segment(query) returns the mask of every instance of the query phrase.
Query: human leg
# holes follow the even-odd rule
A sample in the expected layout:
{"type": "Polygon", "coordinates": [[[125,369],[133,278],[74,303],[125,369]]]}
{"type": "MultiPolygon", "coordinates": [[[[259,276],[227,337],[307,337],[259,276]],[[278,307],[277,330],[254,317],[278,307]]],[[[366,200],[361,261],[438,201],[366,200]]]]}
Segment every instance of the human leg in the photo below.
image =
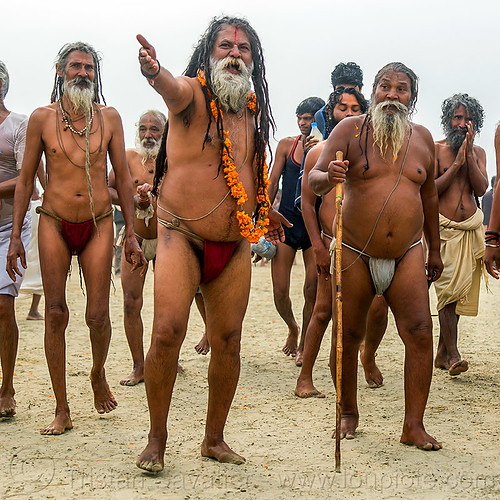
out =
{"type": "Polygon", "coordinates": [[[468,370],[468,362],[461,359],[457,344],[458,334],[458,324],[460,316],[456,314],[456,302],[445,305],[438,313],[440,328],[440,336],[435,361],[435,367],[449,370],[450,375],[457,375],[468,370]]]}
{"type": "Polygon", "coordinates": [[[302,366],[305,336],[312,314],[316,299],[317,276],[316,263],[312,247],[309,247],[308,249],[302,252],[305,269],[305,277],[303,290],[304,298],[304,302],[302,320],[302,326],[300,340],[297,350],[297,353],[295,362],[297,366],[302,366]]]}
{"type": "Polygon", "coordinates": [[[290,275],[296,252],[293,248],[284,243],[278,245],[276,254],[271,263],[271,270],[273,289],[274,303],[279,314],[288,326],[289,333],[285,344],[282,351],[287,355],[296,356],[298,338],[300,329],[296,321],[293,313],[291,300],[289,295],[290,287],[290,275]]]}
{"type": "Polygon", "coordinates": [[[62,238],[56,221],[48,217],[41,217],[39,223],[39,254],[45,300],[45,335],[44,340],[45,354],[56,402],[55,417],[53,421],[42,429],[40,433],[50,435],[63,433],[72,428],[72,422],[70,416],[70,410],[67,402],[66,381],[65,331],[68,323],[69,315],[65,295],[67,274],[70,266],[71,258],[67,245],[62,238]]]}
{"type": "Polygon", "coordinates": [[[26,319],[29,320],[42,320],[44,319],[43,315],[39,312],[39,305],[42,295],[37,294],[33,294],[32,296],[32,300],[29,312],[26,319]]]}
{"type": "Polygon", "coordinates": [[[170,231],[159,224],[158,229],[158,242],[154,281],[154,315],[151,345],[145,360],[145,371],[144,375],[150,418],[150,431],[148,437],[148,443],[136,462],[137,467],[153,472],[157,472],[163,469],[167,434],[167,420],[176,376],[180,348],[185,337],[191,304],[199,283],[201,274],[199,260],[193,251],[193,247],[186,236],[175,231],[170,231]]]}
{"type": "Polygon", "coordinates": [[[93,235],[80,255],[79,259],[85,283],[87,298],[85,317],[86,323],[89,328],[93,362],[90,376],[94,397],[94,405],[98,413],[107,413],[115,409],[117,404],[106,380],[104,366],[109,348],[111,336],[111,324],[109,314],[109,295],[113,251],[113,233],[112,218],[108,217],[98,222],[98,231],[94,230],[93,235]]]}
{"type": "Polygon", "coordinates": [[[121,260],[121,272],[120,274],[122,286],[124,302],[124,326],[128,344],[131,352],[133,364],[133,369],[130,375],[119,381],[121,385],[134,386],[144,380],[144,360],[143,337],[143,324],[141,315],[141,311],[143,303],[143,291],[146,275],[141,276],[139,272],[131,272],[132,265],[127,262],[124,253],[122,253],[121,260]]]}
{"type": "Polygon", "coordinates": [[[208,340],[206,329],[206,314],[204,301],[203,296],[201,292],[197,292],[195,295],[195,301],[199,312],[203,320],[205,327],[203,335],[199,342],[195,347],[196,353],[204,355],[208,354],[210,347],[208,340]]]}
{"type": "Polygon", "coordinates": [[[223,462],[238,464],[244,463],[245,459],[231,450],[224,440],[223,431],[238,382],[240,367],[240,346],[242,322],[246,311],[250,289],[251,267],[249,246],[246,240],[242,240],[224,270],[218,278],[202,286],[207,316],[207,334],[211,349],[211,356],[208,373],[209,393],[206,428],[201,450],[202,455],[223,462]]]}
{"type": "MultiPolygon", "coordinates": [[[[359,422],[359,413],[357,403],[357,370],[359,347],[365,335],[367,315],[375,293],[369,269],[363,258],[359,258],[358,254],[347,248],[343,248],[342,255],[342,309],[343,343],[342,370],[341,404],[342,408],[341,423],[341,438],[353,439],[359,422]]],[[[334,320],[332,328],[332,339],[330,355],[330,369],[333,381],[336,385],[336,349],[337,345],[336,308],[336,297],[332,291],[333,311],[334,320]]],[[[336,288],[336,280],[332,276],[332,290],[336,288]]]]}
{"type": "Polygon", "coordinates": [[[312,374],[314,365],[318,354],[322,339],[332,317],[332,294],[331,275],[325,275],[322,273],[317,279],[317,292],[313,312],[305,336],[302,367],[298,378],[296,387],[294,392],[297,396],[305,398],[310,397],[324,397],[324,395],[314,387],[312,374]]]}
{"type": "Polygon", "coordinates": [[[360,360],[364,369],[365,377],[369,387],[374,388],[382,387],[383,382],[383,376],[375,362],[376,352],[387,328],[388,316],[388,307],[384,297],[376,296],[373,300],[370,308],[368,314],[366,326],[366,335],[364,340],[360,347],[360,360]]]}
{"type": "Polygon", "coordinates": [[[385,294],[387,302],[394,314],[399,334],[405,346],[404,384],[405,396],[405,415],[401,442],[407,444],[413,444],[422,449],[429,450],[436,450],[443,447],[424,430],[423,418],[429,392],[432,374],[432,324],[430,312],[428,291],[423,258],[422,248],[418,246],[410,249],[398,264],[392,283],[385,294]],[[410,288],[407,283],[412,283],[410,288]]]}
{"type": "Polygon", "coordinates": [[[0,417],[12,417],[15,413],[15,407],[16,403],[14,397],[15,392],[13,384],[14,371],[18,345],[18,329],[15,317],[14,297],[6,294],[0,294],[0,355],[2,371],[2,383],[0,389],[0,417]]]}

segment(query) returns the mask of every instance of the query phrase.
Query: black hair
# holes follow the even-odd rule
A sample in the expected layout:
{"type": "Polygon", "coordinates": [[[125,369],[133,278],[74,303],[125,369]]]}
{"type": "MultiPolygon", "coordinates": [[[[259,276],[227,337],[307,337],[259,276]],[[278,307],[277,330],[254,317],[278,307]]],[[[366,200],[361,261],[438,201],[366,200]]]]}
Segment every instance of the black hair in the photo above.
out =
{"type": "Polygon", "coordinates": [[[360,90],[363,85],[363,73],[360,67],[356,63],[352,62],[346,63],[339,63],[334,69],[331,74],[331,82],[334,90],[336,86],[344,84],[352,85],[357,86],[360,90]]]}
{"type": "Polygon", "coordinates": [[[313,115],[320,109],[325,105],[325,101],[321,98],[317,97],[308,97],[299,104],[296,109],[296,115],[299,116],[304,114],[309,113],[313,115]]]}
{"type": "Polygon", "coordinates": [[[349,94],[355,97],[360,107],[361,114],[365,114],[367,110],[368,104],[362,93],[358,92],[355,88],[349,87],[342,87],[340,86],[331,93],[327,102],[324,115],[325,119],[325,130],[324,137],[327,138],[337,123],[336,122],[333,116],[333,111],[336,105],[341,102],[342,96],[344,94],[349,94]]]}

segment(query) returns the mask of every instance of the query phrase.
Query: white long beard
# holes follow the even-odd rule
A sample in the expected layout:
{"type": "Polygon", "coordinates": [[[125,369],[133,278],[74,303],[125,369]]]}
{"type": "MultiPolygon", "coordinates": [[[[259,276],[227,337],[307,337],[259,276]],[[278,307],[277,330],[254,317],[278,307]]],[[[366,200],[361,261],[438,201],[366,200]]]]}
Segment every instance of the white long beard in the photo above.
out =
{"type": "Polygon", "coordinates": [[[228,56],[221,60],[210,59],[211,83],[212,89],[222,106],[235,112],[241,111],[247,104],[247,97],[251,90],[250,77],[253,71],[253,61],[248,68],[241,59],[228,56]],[[237,66],[240,70],[240,74],[235,74],[228,72],[225,68],[232,65],[237,66]]]}
{"type": "Polygon", "coordinates": [[[88,116],[90,113],[94,97],[94,88],[91,81],[87,78],[77,77],[69,82],[66,79],[63,84],[63,92],[69,100],[75,114],[83,113],[88,116]],[[89,86],[83,88],[77,84],[82,80],[89,82],[89,86]]]}
{"type": "Polygon", "coordinates": [[[143,165],[146,161],[156,158],[158,154],[161,144],[161,139],[158,140],[152,139],[149,140],[155,143],[153,147],[146,147],[147,141],[146,137],[141,141],[139,137],[139,133],[137,130],[135,142],[137,152],[142,156],[142,161],[143,165]]]}
{"type": "Polygon", "coordinates": [[[395,160],[404,142],[407,132],[410,127],[410,123],[408,117],[408,108],[404,105],[397,101],[384,101],[376,104],[374,99],[371,99],[369,112],[371,116],[373,128],[374,145],[378,146],[382,158],[385,158],[388,149],[391,149],[395,160]],[[396,108],[392,113],[388,113],[387,108],[396,108]]]}

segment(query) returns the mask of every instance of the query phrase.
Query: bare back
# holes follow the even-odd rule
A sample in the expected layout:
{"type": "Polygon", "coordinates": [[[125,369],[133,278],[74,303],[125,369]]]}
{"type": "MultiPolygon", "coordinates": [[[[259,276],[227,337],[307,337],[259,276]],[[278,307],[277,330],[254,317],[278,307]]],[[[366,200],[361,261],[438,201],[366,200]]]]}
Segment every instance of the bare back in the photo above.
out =
{"type": "Polygon", "coordinates": [[[344,151],[344,157],[349,163],[344,190],[343,215],[344,240],[359,249],[363,249],[372,256],[386,258],[397,258],[402,256],[414,242],[421,237],[424,220],[422,197],[435,191],[433,176],[434,150],[432,138],[429,132],[420,125],[412,124],[412,132],[408,145],[408,137],[404,142],[395,162],[385,160],[380,155],[378,148],[373,146],[373,135],[371,129],[366,130],[365,115],[357,117],[347,118],[337,125],[327,141],[318,163],[326,165],[335,158],[336,151],[344,151]]]}
{"type": "MultiPolygon", "coordinates": [[[[181,226],[205,239],[213,241],[236,241],[241,239],[239,225],[236,216],[237,202],[229,195],[212,214],[203,217],[216,207],[227,194],[229,190],[222,169],[219,173],[221,145],[213,119],[210,129],[208,141],[203,145],[208,123],[208,116],[204,96],[199,82],[194,78],[183,77],[193,89],[193,100],[187,108],[177,115],[169,111],[169,131],[167,139],[167,148],[168,168],[159,191],[159,205],[180,218],[181,226]]],[[[233,159],[248,197],[248,201],[240,208],[251,216],[255,207],[255,129],[254,116],[246,109],[238,116],[231,112],[224,112],[224,130],[229,131],[233,154],[233,159]]],[[[173,216],[159,208],[159,216],[171,222],[173,216]]]]}

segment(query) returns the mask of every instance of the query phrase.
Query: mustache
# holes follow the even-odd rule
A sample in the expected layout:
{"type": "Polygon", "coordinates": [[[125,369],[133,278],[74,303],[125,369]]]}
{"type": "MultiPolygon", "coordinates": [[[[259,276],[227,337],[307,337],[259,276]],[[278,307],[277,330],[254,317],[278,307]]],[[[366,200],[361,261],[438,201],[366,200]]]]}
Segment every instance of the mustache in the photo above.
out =
{"type": "Polygon", "coordinates": [[[386,110],[392,108],[396,108],[397,112],[407,115],[409,110],[408,111],[408,107],[398,101],[384,101],[380,103],[376,106],[381,110],[386,110]]]}
{"type": "Polygon", "coordinates": [[[224,62],[223,67],[224,68],[233,67],[241,72],[243,63],[241,59],[230,56],[228,56],[222,61],[224,62]]]}
{"type": "Polygon", "coordinates": [[[83,86],[87,88],[91,88],[92,84],[92,82],[89,77],[76,76],[76,77],[69,81],[68,84],[70,86],[83,86]]]}

